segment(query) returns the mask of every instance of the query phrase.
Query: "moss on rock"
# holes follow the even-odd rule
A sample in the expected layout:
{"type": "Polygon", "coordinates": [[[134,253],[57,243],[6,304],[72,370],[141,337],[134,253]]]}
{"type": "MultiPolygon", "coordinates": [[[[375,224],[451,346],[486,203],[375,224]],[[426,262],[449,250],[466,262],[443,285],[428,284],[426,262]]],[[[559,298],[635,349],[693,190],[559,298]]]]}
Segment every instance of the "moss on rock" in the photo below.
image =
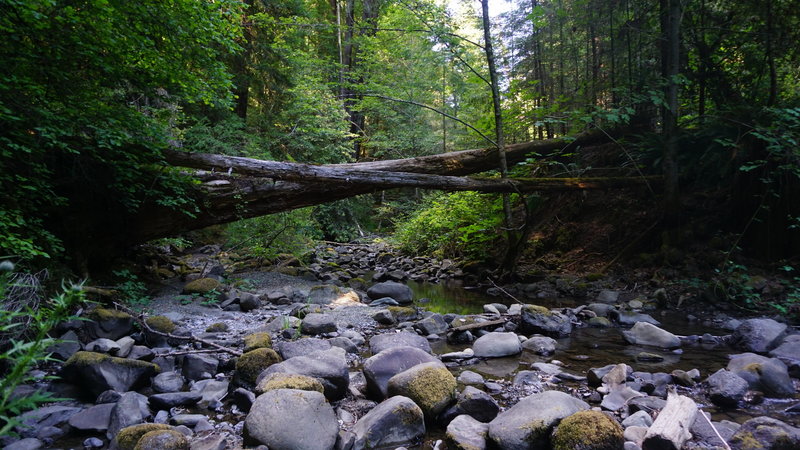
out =
{"type": "Polygon", "coordinates": [[[186,294],[205,294],[211,291],[219,288],[221,284],[218,280],[211,278],[201,278],[190,282],[185,285],[183,291],[186,294]]]}
{"type": "Polygon", "coordinates": [[[149,327],[156,331],[164,333],[171,333],[177,328],[174,322],[170,319],[165,316],[161,315],[157,315],[155,316],[151,316],[146,319],[145,322],[149,327]]]}
{"type": "Polygon", "coordinates": [[[64,368],[75,367],[82,367],[96,365],[105,362],[112,362],[119,365],[129,367],[148,368],[153,370],[157,373],[160,372],[160,367],[156,364],[140,360],[115,357],[102,353],[83,351],[78,351],[69,358],[64,364],[64,368]]]}
{"type": "Polygon", "coordinates": [[[534,314],[551,315],[553,313],[547,308],[539,305],[527,304],[522,307],[523,312],[529,312],[527,313],[534,314]]]}
{"type": "Polygon", "coordinates": [[[269,333],[263,332],[257,332],[246,335],[243,339],[244,341],[244,352],[246,353],[254,350],[260,348],[272,348],[272,339],[269,333]]]}
{"type": "Polygon", "coordinates": [[[97,321],[117,320],[121,320],[132,319],[132,316],[124,312],[112,309],[101,307],[97,307],[88,313],[88,318],[97,321]]]}
{"type": "Polygon", "coordinates": [[[171,426],[164,424],[147,423],[143,424],[139,424],[126,427],[119,431],[115,438],[114,438],[116,446],[119,450],[134,450],[136,447],[140,439],[146,434],[155,431],[172,430],[171,426]]]}
{"type": "Polygon", "coordinates": [[[267,348],[260,348],[244,353],[236,362],[235,367],[237,374],[241,379],[250,383],[254,383],[261,372],[273,364],[281,361],[280,357],[274,350],[267,348]]]}
{"type": "Polygon", "coordinates": [[[212,324],[207,327],[205,331],[210,333],[219,332],[225,332],[229,330],[229,326],[226,323],[222,322],[218,322],[212,324]]]}
{"type": "Polygon", "coordinates": [[[438,363],[426,363],[418,365],[389,379],[388,389],[390,395],[402,395],[410,398],[420,407],[426,416],[431,419],[435,418],[455,397],[457,381],[447,368],[438,363]]]}
{"type": "Polygon", "coordinates": [[[400,322],[416,320],[417,316],[417,312],[414,308],[410,307],[394,306],[389,306],[387,309],[390,311],[396,322],[400,322]]]}
{"type": "Polygon", "coordinates": [[[320,393],[324,393],[324,387],[320,381],[314,378],[305,375],[281,373],[273,373],[265,377],[257,386],[255,390],[258,395],[262,394],[272,390],[281,389],[293,389],[309,391],[315,391],[320,393]]]}
{"type": "Polygon", "coordinates": [[[175,430],[155,430],[144,434],[139,440],[134,449],[135,450],[190,450],[189,442],[183,434],[175,430]]]}
{"type": "Polygon", "coordinates": [[[563,419],[553,434],[552,445],[553,450],[613,450],[622,449],[624,442],[623,429],[616,421],[599,411],[588,410],[575,413],[563,419]]]}

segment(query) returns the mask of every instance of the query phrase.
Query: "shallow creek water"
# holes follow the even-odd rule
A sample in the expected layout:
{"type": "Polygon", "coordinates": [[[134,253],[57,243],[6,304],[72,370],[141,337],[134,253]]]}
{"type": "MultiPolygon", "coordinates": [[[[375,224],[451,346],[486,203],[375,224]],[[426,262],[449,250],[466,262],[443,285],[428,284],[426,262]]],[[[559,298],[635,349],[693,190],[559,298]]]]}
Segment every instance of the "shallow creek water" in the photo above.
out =
{"type": "MultiPolygon", "coordinates": [[[[568,372],[578,375],[585,375],[590,368],[626,362],[634,371],[657,372],[669,372],[679,369],[687,371],[696,368],[701,372],[703,379],[728,365],[729,355],[742,352],[724,345],[684,344],[680,350],[673,352],[627,344],[623,339],[620,328],[599,328],[575,327],[569,338],[558,339],[557,352],[549,358],[526,352],[519,356],[486,360],[478,364],[455,369],[456,375],[465,369],[478,372],[488,378],[511,380],[519,370],[527,370],[530,363],[560,361],[568,372]],[[660,362],[638,362],[635,356],[641,352],[657,353],[665,358],[660,362]]],[[[430,299],[418,305],[428,310],[441,313],[474,314],[483,312],[482,305],[489,303],[512,304],[514,300],[489,296],[477,290],[466,289],[456,284],[423,284],[408,282],[417,299],[430,299]]],[[[796,426],[800,425],[800,415],[784,413],[785,408],[797,403],[798,399],[765,399],[761,404],[749,406],[746,410],[719,410],[696,389],[690,394],[704,410],[712,414],[714,420],[729,420],[741,423],[753,417],[765,415],[779,419],[796,426]]],[[[683,312],[667,310],[659,310],[648,312],[661,323],[660,327],[677,335],[687,336],[707,333],[717,336],[728,335],[726,330],[705,326],[698,322],[689,322],[683,312]]],[[[578,307],[581,303],[569,298],[537,299],[535,303],[549,308],[578,307]]],[[[430,343],[437,354],[463,350],[467,346],[453,346],[442,340],[430,343]]]]}

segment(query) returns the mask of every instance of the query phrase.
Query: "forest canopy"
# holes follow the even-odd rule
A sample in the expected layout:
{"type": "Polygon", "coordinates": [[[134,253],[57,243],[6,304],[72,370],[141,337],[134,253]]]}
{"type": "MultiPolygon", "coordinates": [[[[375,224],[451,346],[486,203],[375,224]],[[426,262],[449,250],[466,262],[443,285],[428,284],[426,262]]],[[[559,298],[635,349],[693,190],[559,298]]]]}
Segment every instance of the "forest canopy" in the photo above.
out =
{"type": "MultiPolygon", "coordinates": [[[[661,0],[659,4],[634,0],[586,0],[487,2],[490,13],[502,2],[505,13],[491,15],[489,32],[498,69],[497,81],[490,75],[480,3],[467,1],[405,0],[184,0],[131,2],[119,0],[0,0],[0,254],[25,261],[76,256],[69,252],[97,229],[113,229],[124,235],[135,225],[128,217],[151,206],[180,211],[190,220],[203,206],[194,189],[198,182],[164,161],[165,149],[286,161],[325,164],[414,157],[492,145],[485,138],[498,135],[491,87],[498,87],[504,141],[509,144],[631,126],[638,131],[614,166],[638,174],[665,173],[665,200],[692,186],[732,189],[731,201],[741,201],[747,216],[768,206],[771,223],[784,231],[797,227],[800,210],[786,199],[797,189],[798,167],[797,131],[800,124],[800,20],[791,1],[661,0]],[[735,181],[746,193],[732,192],[735,181]]],[[[568,155],[532,155],[523,165],[511,168],[512,175],[576,175],[568,155]]]]}

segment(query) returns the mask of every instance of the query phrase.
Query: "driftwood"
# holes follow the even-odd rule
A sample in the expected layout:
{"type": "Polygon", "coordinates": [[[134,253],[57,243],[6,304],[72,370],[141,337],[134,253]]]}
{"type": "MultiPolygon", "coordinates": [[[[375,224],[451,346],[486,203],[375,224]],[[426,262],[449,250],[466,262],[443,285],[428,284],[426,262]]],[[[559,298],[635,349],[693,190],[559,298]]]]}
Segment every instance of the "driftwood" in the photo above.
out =
{"type": "MultiPolygon", "coordinates": [[[[176,335],[155,330],[146,323],[146,316],[143,314],[138,314],[125,306],[115,302],[114,304],[116,308],[132,316],[137,323],[147,332],[170,339],[192,342],[197,342],[212,348],[215,352],[227,353],[238,357],[242,355],[242,352],[192,335],[186,336],[176,335]]],[[[187,352],[190,353],[210,353],[207,349],[187,352]]]]}
{"type": "Polygon", "coordinates": [[[642,446],[642,450],[679,450],[687,440],[692,437],[690,429],[695,420],[698,410],[696,403],[690,398],[670,392],[667,399],[667,404],[647,431],[642,446]]]}
{"type": "Polygon", "coordinates": [[[479,329],[494,326],[506,324],[507,320],[506,318],[490,321],[474,323],[466,325],[451,328],[448,332],[461,332],[475,329],[479,329]]]}

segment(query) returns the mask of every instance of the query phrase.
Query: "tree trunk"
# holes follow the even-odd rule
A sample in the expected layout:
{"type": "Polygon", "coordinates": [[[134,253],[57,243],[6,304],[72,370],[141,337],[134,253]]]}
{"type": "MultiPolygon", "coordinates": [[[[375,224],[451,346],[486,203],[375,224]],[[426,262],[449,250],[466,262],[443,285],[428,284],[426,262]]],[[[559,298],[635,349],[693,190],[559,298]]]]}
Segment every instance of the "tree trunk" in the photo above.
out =
{"type": "Polygon", "coordinates": [[[681,210],[679,195],[679,173],[677,165],[678,101],[678,88],[677,77],[679,73],[680,28],[681,14],[682,10],[680,0],[661,0],[661,21],[663,41],[662,56],[662,65],[663,75],[666,81],[665,96],[666,106],[662,108],[662,132],[664,143],[663,172],[665,181],[664,204],[665,218],[668,224],[677,222],[681,210]]]}

